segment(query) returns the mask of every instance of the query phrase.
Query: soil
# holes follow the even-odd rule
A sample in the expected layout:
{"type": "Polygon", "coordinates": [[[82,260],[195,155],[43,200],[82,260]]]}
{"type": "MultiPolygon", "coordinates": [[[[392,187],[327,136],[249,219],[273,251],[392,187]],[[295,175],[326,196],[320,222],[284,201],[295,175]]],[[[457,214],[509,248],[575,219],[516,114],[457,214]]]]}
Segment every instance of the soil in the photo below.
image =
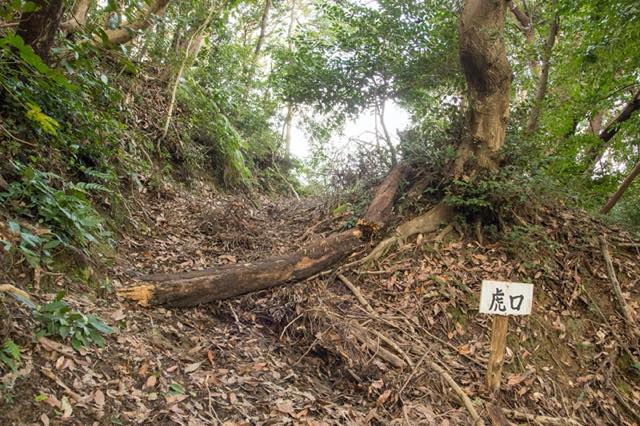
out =
{"type": "Polygon", "coordinates": [[[79,311],[98,316],[115,329],[103,348],[89,347],[77,352],[61,339],[34,340],[35,325],[27,308],[5,295],[0,304],[1,338],[10,337],[21,346],[23,362],[17,374],[2,371],[0,424],[70,424],[74,425],[153,424],[209,425],[344,424],[471,425],[469,414],[442,376],[428,367],[430,361],[441,365],[463,389],[487,424],[489,402],[503,410],[510,422],[535,425],[518,414],[546,415],[583,424],[639,425],[640,373],[637,319],[640,312],[639,253],[627,235],[570,208],[539,206],[517,216],[520,221],[486,229],[482,244],[458,226],[438,242],[430,235],[417,235],[375,263],[353,267],[341,266],[303,282],[189,309],[143,308],[118,301],[114,290],[131,283],[137,274],[193,270],[258,259],[295,250],[306,242],[354,223],[349,212],[334,215],[322,199],[260,198],[256,200],[217,193],[202,183],[193,188],[164,191],[162,196],[141,195],[132,211],[132,224],[122,232],[114,261],[107,271],[93,271],[90,265],[73,274],[45,273],[37,279],[29,273],[13,278],[39,302],[51,300],[56,290],[70,288],[65,300],[79,311]],[[477,312],[481,279],[495,279],[535,283],[533,315],[510,319],[507,354],[500,393],[492,396],[483,385],[489,347],[490,318],[477,312]],[[635,324],[628,329],[616,305],[596,237],[605,234],[610,244],[616,270],[635,324]],[[368,310],[337,277],[339,272],[358,288],[373,310],[368,310]],[[404,361],[404,368],[396,368],[379,356],[386,350],[404,361]],[[359,336],[365,335],[374,345],[365,346],[359,336]]]}

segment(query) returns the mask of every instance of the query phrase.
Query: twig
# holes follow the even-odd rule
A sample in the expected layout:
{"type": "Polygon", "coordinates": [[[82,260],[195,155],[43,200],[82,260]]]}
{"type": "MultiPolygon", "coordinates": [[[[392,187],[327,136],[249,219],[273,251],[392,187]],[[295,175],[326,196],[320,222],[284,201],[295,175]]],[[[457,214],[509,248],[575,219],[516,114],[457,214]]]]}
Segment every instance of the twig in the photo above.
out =
{"type": "Polygon", "coordinates": [[[484,370],[487,366],[474,358],[468,355],[461,352],[461,350],[454,345],[448,342],[433,334],[417,322],[398,309],[396,309],[396,313],[397,312],[426,335],[444,345],[451,349],[461,356],[462,356],[475,364],[484,370]]]}
{"type": "Polygon", "coordinates": [[[474,426],[484,426],[484,421],[480,417],[477,412],[471,400],[468,396],[464,391],[444,369],[438,364],[434,362],[430,361],[429,364],[430,368],[431,368],[440,374],[443,379],[447,382],[458,396],[472,418],[474,422],[473,423],[474,426]]]}
{"type": "Polygon", "coordinates": [[[581,423],[571,418],[553,417],[541,415],[537,415],[531,414],[509,409],[504,409],[503,412],[507,415],[520,420],[524,420],[548,425],[557,426],[583,426],[581,423]]]}
{"type": "Polygon", "coordinates": [[[404,350],[402,350],[398,344],[384,334],[376,330],[368,330],[377,336],[377,337],[388,345],[398,353],[405,361],[409,366],[413,368],[413,363],[410,358],[404,350]]]}
{"type": "Polygon", "coordinates": [[[279,340],[283,340],[282,339],[287,329],[296,321],[304,315],[304,312],[297,316],[286,325],[283,329],[280,335],[279,340]]]}
{"type": "Polygon", "coordinates": [[[402,393],[415,374],[417,370],[422,364],[425,360],[426,356],[430,354],[429,352],[425,352],[418,362],[413,368],[411,372],[403,385],[398,392],[398,398],[400,398],[402,393]]]}
{"type": "Polygon", "coordinates": [[[371,314],[375,314],[375,312],[371,306],[368,302],[364,297],[358,287],[356,286],[350,281],[342,274],[338,272],[337,278],[345,284],[350,290],[361,305],[371,314]]]}
{"type": "Polygon", "coordinates": [[[633,327],[633,321],[629,312],[628,307],[621,290],[620,284],[617,278],[611,256],[609,252],[606,240],[604,236],[600,236],[599,240],[601,248],[606,265],[607,271],[611,285],[622,313],[628,329],[632,334],[636,333],[633,327]]]}
{"type": "Polygon", "coordinates": [[[389,363],[393,366],[397,368],[403,368],[407,365],[403,360],[380,345],[379,342],[375,342],[366,335],[362,328],[354,328],[354,336],[362,343],[367,346],[370,351],[389,363]]]}
{"type": "Polygon", "coordinates": [[[16,136],[2,125],[0,125],[0,129],[1,129],[10,137],[20,143],[30,146],[37,149],[38,145],[37,144],[27,141],[16,136]]]}
{"type": "MultiPolygon", "coordinates": [[[[337,276],[351,291],[359,302],[373,318],[380,319],[379,315],[374,310],[362,294],[358,287],[355,285],[342,274],[338,273],[337,276]]],[[[409,366],[413,368],[413,363],[411,359],[401,347],[394,341],[382,333],[375,330],[364,329],[362,326],[357,326],[376,335],[379,339],[383,341],[400,355],[409,366]]]]}
{"type": "Polygon", "coordinates": [[[47,368],[42,368],[41,371],[45,376],[56,382],[59,386],[63,388],[66,393],[73,398],[79,403],[86,402],[89,398],[89,396],[83,396],[74,391],[53,373],[53,371],[47,368]]]}

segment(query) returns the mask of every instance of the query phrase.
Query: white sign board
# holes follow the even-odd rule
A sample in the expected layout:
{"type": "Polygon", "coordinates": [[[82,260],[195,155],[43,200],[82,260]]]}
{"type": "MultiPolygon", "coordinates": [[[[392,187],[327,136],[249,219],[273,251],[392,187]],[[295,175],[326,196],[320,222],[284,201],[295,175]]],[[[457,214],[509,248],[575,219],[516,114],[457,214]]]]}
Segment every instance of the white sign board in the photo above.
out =
{"type": "Polygon", "coordinates": [[[508,315],[528,315],[531,313],[533,298],[533,284],[483,280],[481,292],[479,312],[487,314],[508,315]]]}

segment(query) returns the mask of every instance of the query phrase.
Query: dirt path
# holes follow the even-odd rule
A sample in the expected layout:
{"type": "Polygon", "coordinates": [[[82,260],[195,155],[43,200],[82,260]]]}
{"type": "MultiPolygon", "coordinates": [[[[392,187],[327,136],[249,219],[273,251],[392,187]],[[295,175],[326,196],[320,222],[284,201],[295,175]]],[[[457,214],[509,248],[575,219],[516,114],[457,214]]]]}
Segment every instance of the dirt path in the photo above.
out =
{"type": "MultiPolygon", "coordinates": [[[[39,423],[92,424],[182,424],[187,425],[224,424],[287,424],[296,419],[311,424],[321,424],[320,419],[341,423],[349,411],[330,404],[325,408],[322,400],[333,400],[331,383],[322,383],[298,372],[291,351],[283,351],[279,334],[269,324],[282,306],[270,306],[268,297],[259,293],[238,300],[182,310],[146,309],[122,304],[111,295],[94,305],[87,299],[71,294],[65,299],[85,312],[96,314],[118,329],[104,349],[90,348],[79,355],[63,345],[56,350],[39,344],[32,356],[28,381],[18,379],[12,392],[17,395],[41,395],[36,402],[33,396],[10,406],[4,416],[17,424],[39,423]],[[262,309],[245,309],[259,304],[262,309]],[[271,311],[261,318],[260,311],[271,311]]],[[[319,200],[260,199],[257,207],[244,199],[216,194],[202,187],[194,191],[177,193],[168,198],[144,202],[133,216],[141,232],[125,236],[121,241],[116,261],[110,272],[111,284],[115,288],[129,282],[132,274],[190,270],[254,259],[294,249],[314,234],[304,234],[307,229],[322,219],[319,200]]]]}
{"type": "MultiPolygon", "coordinates": [[[[126,424],[234,425],[327,424],[469,424],[469,415],[439,375],[427,367],[425,360],[441,363],[481,410],[490,396],[482,389],[489,325],[487,318],[476,313],[480,279],[536,280],[538,294],[533,317],[511,321],[520,339],[510,339],[502,391],[495,404],[524,412],[578,418],[585,424],[629,424],[629,414],[618,403],[620,395],[630,402],[640,393],[637,378],[605,353],[615,354],[624,331],[610,300],[605,271],[593,237],[607,230],[584,216],[566,211],[539,210],[533,213],[544,223],[543,234],[505,244],[463,241],[456,235],[441,243],[425,243],[420,235],[374,265],[342,271],[358,286],[375,313],[367,312],[350,291],[330,273],[301,283],[189,309],[145,309],[118,301],[113,290],[131,282],[134,274],[192,270],[255,259],[289,251],[342,225],[339,218],[329,220],[320,200],[260,199],[255,205],[246,199],[217,194],[202,186],[140,203],[133,216],[137,230],[122,237],[115,262],[108,272],[109,281],[78,286],[77,277],[59,277],[59,285],[71,289],[65,299],[80,311],[98,315],[117,330],[102,349],[91,347],[79,353],[60,343],[30,341],[35,325],[29,323],[29,314],[14,306],[13,329],[23,329],[24,367],[13,386],[0,388],[5,399],[0,424],[46,424],[101,425],[126,424]],[[379,357],[385,335],[398,344],[392,351],[410,362],[403,368],[393,368],[379,357]],[[373,346],[363,345],[356,335],[366,328],[373,346]],[[576,281],[589,290],[577,293],[576,281]]],[[[633,307],[639,307],[640,293],[632,287],[639,268],[631,253],[617,252],[615,265],[633,307]]],[[[37,293],[50,298],[54,288],[37,293]]]]}

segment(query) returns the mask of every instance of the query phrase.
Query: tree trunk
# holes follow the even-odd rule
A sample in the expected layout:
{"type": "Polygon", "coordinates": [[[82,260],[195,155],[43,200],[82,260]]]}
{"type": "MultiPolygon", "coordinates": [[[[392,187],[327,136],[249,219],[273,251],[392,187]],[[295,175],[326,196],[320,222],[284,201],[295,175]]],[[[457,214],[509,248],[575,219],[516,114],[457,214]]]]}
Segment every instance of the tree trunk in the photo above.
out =
{"type": "Polygon", "coordinates": [[[261,20],[259,37],[256,46],[254,53],[254,60],[257,61],[266,38],[266,34],[269,14],[271,6],[271,0],[265,0],[265,3],[263,11],[261,20]]]}
{"type": "Polygon", "coordinates": [[[460,60],[467,84],[469,106],[466,119],[464,134],[457,150],[457,156],[451,168],[452,177],[457,178],[467,175],[472,175],[482,170],[494,171],[498,168],[499,152],[504,143],[509,113],[509,90],[512,77],[511,68],[508,62],[503,38],[506,4],[505,0],[465,0],[460,22],[459,34],[460,42],[460,60]]]}
{"type": "MultiPolygon", "coordinates": [[[[389,154],[391,158],[391,165],[394,166],[398,163],[397,156],[397,152],[390,135],[386,126],[385,119],[385,100],[383,99],[378,103],[376,100],[375,111],[376,120],[379,120],[383,133],[383,139],[389,150],[389,154]]],[[[378,135],[375,136],[378,137],[378,135]]]]}
{"type": "Polygon", "coordinates": [[[36,11],[25,13],[21,16],[17,31],[17,34],[22,37],[26,44],[30,45],[33,49],[42,59],[45,63],[49,63],[49,55],[55,41],[55,37],[60,26],[64,10],[64,0],[35,0],[36,11]]]}
{"type": "MultiPolygon", "coordinates": [[[[508,1],[507,3],[510,10],[518,22],[529,46],[533,51],[535,48],[535,31],[530,17],[528,13],[519,9],[513,1],[508,1]]],[[[536,77],[540,77],[540,65],[535,54],[529,61],[530,67],[532,72],[536,77]]]]}
{"type": "Polygon", "coordinates": [[[398,164],[389,174],[376,191],[374,198],[358,228],[338,233],[308,245],[298,251],[282,256],[273,257],[259,262],[222,266],[217,268],[185,273],[151,275],[138,278],[139,285],[119,290],[118,296],[135,301],[144,306],[161,305],[179,307],[193,306],[216,300],[225,299],[287,283],[296,282],[310,277],[329,268],[352,253],[363,244],[366,236],[386,225],[401,182],[407,170],[404,165],[398,164]]]}
{"type": "MultiPolygon", "coordinates": [[[[283,137],[285,144],[286,157],[289,158],[291,154],[292,128],[294,117],[294,107],[292,103],[288,101],[287,107],[287,111],[283,129],[283,137]]],[[[292,39],[295,31],[296,17],[296,0],[292,0],[291,5],[287,35],[287,46],[290,52],[293,47],[292,39]]]]}
{"type": "MultiPolygon", "coordinates": [[[[135,36],[137,32],[147,29],[153,22],[156,17],[162,16],[165,12],[170,0],[155,0],[141,12],[137,18],[132,23],[120,28],[112,30],[106,30],[105,33],[107,37],[106,45],[122,45],[132,40],[135,36]]],[[[95,42],[100,43],[104,41],[99,37],[95,42]]]]}
{"type": "Polygon", "coordinates": [[[287,158],[289,158],[291,154],[292,130],[294,114],[293,104],[290,101],[287,105],[287,111],[284,124],[283,131],[284,134],[283,137],[285,144],[285,153],[287,158]]]}
{"type": "Polygon", "coordinates": [[[61,28],[64,32],[68,34],[72,34],[80,28],[86,25],[91,4],[90,0],[78,0],[74,3],[71,14],[71,18],[61,24],[61,28]]]}
{"type": "Polygon", "coordinates": [[[177,90],[181,77],[191,61],[195,60],[204,42],[205,32],[211,21],[216,11],[216,8],[212,7],[204,21],[194,32],[191,37],[190,37],[184,52],[184,57],[180,64],[179,68],[172,86],[169,106],[161,139],[165,139],[168,133],[171,120],[175,106],[177,90]]]}
{"type": "Polygon", "coordinates": [[[632,99],[627,103],[616,117],[610,122],[606,126],[599,134],[599,143],[587,152],[585,161],[588,165],[585,170],[585,174],[590,176],[593,172],[594,167],[598,164],[604,153],[610,140],[618,133],[623,123],[631,118],[636,110],[640,109],[640,90],[634,94],[632,99]]]}
{"type": "MultiPolygon", "coordinates": [[[[549,30],[549,33],[545,43],[542,61],[543,61],[533,105],[528,118],[525,133],[525,135],[532,135],[537,129],[543,103],[547,90],[549,73],[551,62],[552,51],[556,40],[559,29],[559,16],[557,12],[549,30]]],[[[551,3],[556,6],[556,0],[551,3]]]]}
{"type": "Polygon", "coordinates": [[[615,119],[610,122],[600,134],[600,138],[604,143],[608,143],[619,131],[622,123],[630,118],[636,110],[640,109],[640,91],[637,91],[631,100],[625,106],[615,119]]]}
{"type": "Polygon", "coordinates": [[[604,207],[599,212],[603,214],[607,214],[616,204],[638,175],[640,175],[640,162],[638,162],[624,180],[618,189],[610,198],[604,207]]]}

